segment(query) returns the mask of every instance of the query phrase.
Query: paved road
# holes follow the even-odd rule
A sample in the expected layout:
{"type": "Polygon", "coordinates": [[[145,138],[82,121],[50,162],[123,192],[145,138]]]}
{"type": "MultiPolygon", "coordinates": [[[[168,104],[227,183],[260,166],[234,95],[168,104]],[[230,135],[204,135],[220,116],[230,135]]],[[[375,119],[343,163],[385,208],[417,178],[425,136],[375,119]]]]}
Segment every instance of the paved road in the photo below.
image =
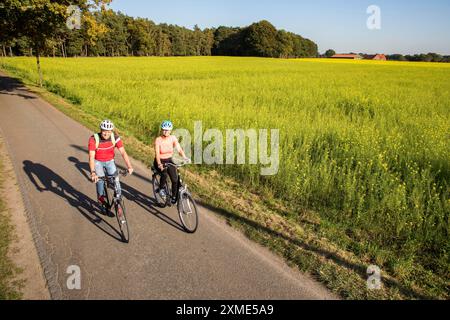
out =
{"type": "Polygon", "coordinates": [[[150,196],[152,190],[148,171],[141,162],[133,161],[137,174],[122,180],[124,192],[127,199],[128,218],[130,225],[131,241],[128,245],[120,242],[115,218],[102,217],[95,202],[95,187],[86,179],[88,171],[86,145],[91,132],[30,92],[16,81],[0,73],[0,131],[7,143],[16,171],[27,210],[30,225],[53,299],[286,299],[331,299],[335,298],[328,290],[308,277],[288,267],[277,257],[234,231],[207,209],[200,207],[200,224],[198,232],[192,236],[182,231],[175,209],[160,209],[153,206],[150,196]],[[79,266],[81,271],[81,290],[67,290],[67,268],[72,265],[79,266]]]}

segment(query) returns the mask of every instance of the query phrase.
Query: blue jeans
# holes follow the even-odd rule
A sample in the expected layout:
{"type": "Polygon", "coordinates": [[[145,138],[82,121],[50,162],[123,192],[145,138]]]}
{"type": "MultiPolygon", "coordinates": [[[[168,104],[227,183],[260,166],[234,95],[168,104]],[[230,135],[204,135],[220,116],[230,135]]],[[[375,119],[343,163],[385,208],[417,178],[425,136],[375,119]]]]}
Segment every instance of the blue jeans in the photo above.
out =
{"type": "MultiPolygon", "coordinates": [[[[114,160],[107,162],[101,162],[96,160],[95,163],[95,167],[96,175],[100,178],[105,177],[105,173],[104,170],[105,168],[108,176],[112,176],[116,175],[117,171],[117,168],[114,160]]],[[[99,180],[97,184],[96,185],[98,198],[103,195],[104,195],[105,187],[105,183],[103,180],[99,180]]],[[[115,186],[118,198],[119,197],[121,196],[121,187],[118,175],[115,179],[115,186]]]]}

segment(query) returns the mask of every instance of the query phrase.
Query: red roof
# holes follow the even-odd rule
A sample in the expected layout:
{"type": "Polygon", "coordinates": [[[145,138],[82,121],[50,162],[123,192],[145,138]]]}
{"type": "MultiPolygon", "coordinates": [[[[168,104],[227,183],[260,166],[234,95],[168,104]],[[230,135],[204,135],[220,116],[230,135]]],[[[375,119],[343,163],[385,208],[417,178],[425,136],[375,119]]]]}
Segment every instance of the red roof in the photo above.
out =
{"type": "Polygon", "coordinates": [[[357,54],[336,54],[331,57],[333,58],[356,58],[361,57],[357,54]]]}
{"type": "Polygon", "coordinates": [[[374,55],[364,55],[364,58],[370,60],[387,60],[386,56],[383,54],[376,54],[374,55]]]}

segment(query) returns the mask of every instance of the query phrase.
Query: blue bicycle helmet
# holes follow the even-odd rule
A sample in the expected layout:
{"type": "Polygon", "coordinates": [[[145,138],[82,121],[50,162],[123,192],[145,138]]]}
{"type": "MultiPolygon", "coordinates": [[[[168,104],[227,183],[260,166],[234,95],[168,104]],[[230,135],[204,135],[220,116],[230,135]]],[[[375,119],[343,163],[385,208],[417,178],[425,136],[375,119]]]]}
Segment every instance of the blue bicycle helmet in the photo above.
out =
{"type": "Polygon", "coordinates": [[[172,131],[174,127],[172,122],[170,121],[164,121],[161,126],[162,131],[163,130],[172,131]]]}

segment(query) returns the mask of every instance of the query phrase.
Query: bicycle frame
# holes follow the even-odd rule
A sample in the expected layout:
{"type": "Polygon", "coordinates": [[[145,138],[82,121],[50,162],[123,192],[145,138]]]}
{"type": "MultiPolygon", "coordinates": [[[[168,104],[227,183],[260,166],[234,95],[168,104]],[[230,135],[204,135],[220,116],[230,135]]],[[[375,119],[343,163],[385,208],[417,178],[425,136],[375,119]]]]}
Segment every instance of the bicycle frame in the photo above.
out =
{"type": "MultiPolygon", "coordinates": [[[[185,163],[180,165],[173,164],[168,162],[165,166],[164,170],[161,172],[155,169],[154,171],[159,175],[166,174],[167,170],[167,167],[170,166],[175,167],[177,171],[178,180],[177,181],[177,191],[175,197],[177,204],[180,198],[180,190],[182,189],[186,190],[186,186],[184,184],[183,186],[183,181],[180,174],[179,169],[180,168],[188,164],[189,163],[185,163]]],[[[169,199],[173,196],[171,188],[166,187],[169,195],[171,196],[166,198],[166,205],[169,205],[171,200],[169,199]]]]}
{"type": "Polygon", "coordinates": [[[119,175],[119,174],[125,177],[127,176],[128,172],[124,170],[125,171],[116,172],[116,174],[112,176],[109,176],[106,171],[106,169],[104,169],[105,176],[104,177],[100,177],[99,180],[101,180],[105,182],[105,187],[104,192],[105,194],[108,207],[107,209],[110,210],[117,201],[120,201],[120,199],[117,199],[117,189],[115,184],[115,180],[119,175]],[[114,193],[113,197],[110,202],[108,193],[107,188],[113,189],[114,193]]]}
{"type": "Polygon", "coordinates": [[[184,184],[182,177],[178,170],[180,168],[188,163],[178,165],[170,163],[167,163],[163,171],[161,171],[152,166],[153,176],[153,185],[155,197],[157,204],[161,207],[171,207],[172,205],[171,197],[175,196],[179,216],[184,229],[189,233],[193,233],[197,230],[198,224],[198,210],[194,200],[188,189],[187,185],[184,184]],[[167,179],[164,188],[168,189],[167,194],[165,198],[158,195],[158,194],[162,187],[157,181],[157,177],[161,178],[162,174],[167,174],[166,171],[169,166],[176,167],[178,175],[176,196],[171,194],[171,188],[168,188],[167,179]],[[194,225],[188,222],[194,218],[194,225]],[[162,198],[160,202],[157,197],[162,198]]]}

